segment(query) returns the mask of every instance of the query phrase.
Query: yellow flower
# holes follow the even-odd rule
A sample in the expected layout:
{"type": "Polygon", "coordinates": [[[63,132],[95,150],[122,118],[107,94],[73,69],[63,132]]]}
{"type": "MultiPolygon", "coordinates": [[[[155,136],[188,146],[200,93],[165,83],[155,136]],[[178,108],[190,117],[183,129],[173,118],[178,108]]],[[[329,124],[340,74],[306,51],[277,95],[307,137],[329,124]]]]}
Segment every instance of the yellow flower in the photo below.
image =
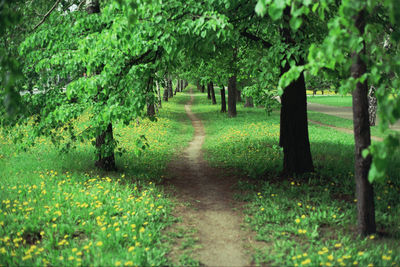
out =
{"type": "Polygon", "coordinates": [[[369,239],[373,240],[375,237],[375,235],[371,235],[370,237],[369,235],[369,239]]]}
{"type": "Polygon", "coordinates": [[[65,259],[64,258],[63,256],[59,256],[59,258],[57,258],[61,261],[65,259]]]}
{"type": "Polygon", "coordinates": [[[300,219],[298,218],[296,218],[295,222],[298,223],[300,223],[300,219]]]}
{"type": "Polygon", "coordinates": [[[333,261],[334,258],[332,254],[331,253],[328,257],[327,256],[328,260],[333,261]]]}
{"type": "Polygon", "coordinates": [[[306,217],[304,214],[300,217],[303,219],[307,218],[306,217]]]}
{"type": "Polygon", "coordinates": [[[302,203],[299,202],[299,203],[296,204],[300,207],[301,205],[302,207],[302,203]]]}
{"type": "Polygon", "coordinates": [[[353,265],[358,265],[358,261],[355,261],[354,260],[353,265]]]}
{"type": "Polygon", "coordinates": [[[33,257],[29,254],[23,257],[22,258],[23,261],[27,260],[33,257]]]}
{"type": "Polygon", "coordinates": [[[74,257],[73,256],[69,256],[68,260],[72,261],[73,259],[74,261],[74,257]]]}
{"type": "Polygon", "coordinates": [[[133,262],[132,261],[128,261],[123,265],[128,266],[133,266],[133,262]]]}
{"type": "Polygon", "coordinates": [[[119,227],[114,230],[117,232],[121,229],[119,227]]]}
{"type": "Polygon", "coordinates": [[[359,251],[358,254],[358,256],[361,256],[365,253],[363,251],[359,251]]]}
{"type": "Polygon", "coordinates": [[[311,261],[309,258],[301,262],[302,265],[306,265],[312,262],[311,261]]]}
{"type": "Polygon", "coordinates": [[[98,241],[96,244],[96,246],[100,247],[104,244],[103,243],[102,241],[98,241]]]}
{"type": "Polygon", "coordinates": [[[73,248],[72,251],[72,252],[76,252],[77,250],[77,248],[73,248]]]}
{"type": "Polygon", "coordinates": [[[120,266],[121,264],[120,260],[119,262],[118,260],[116,263],[115,261],[115,266],[120,266]]]}
{"type": "Polygon", "coordinates": [[[338,243],[334,245],[336,248],[339,248],[343,245],[340,243],[338,243]]]}
{"type": "Polygon", "coordinates": [[[382,255],[382,260],[388,261],[391,260],[391,256],[382,255]]]}
{"type": "Polygon", "coordinates": [[[133,251],[135,247],[134,246],[130,246],[132,247],[129,247],[128,252],[129,252],[133,251]]]}

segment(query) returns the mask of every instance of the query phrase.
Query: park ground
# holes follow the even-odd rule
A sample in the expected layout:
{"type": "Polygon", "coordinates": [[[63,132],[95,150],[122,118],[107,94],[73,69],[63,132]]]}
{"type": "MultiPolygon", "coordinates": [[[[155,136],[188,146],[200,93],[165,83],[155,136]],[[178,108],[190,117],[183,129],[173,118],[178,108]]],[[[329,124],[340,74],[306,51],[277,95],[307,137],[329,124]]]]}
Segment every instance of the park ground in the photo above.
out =
{"type": "MultiPolygon", "coordinates": [[[[353,155],[354,137],[342,129],[352,129],[351,120],[309,110],[309,128],[311,147],[316,171],[310,174],[282,179],[280,175],[283,154],[278,145],[279,135],[279,111],[274,111],[269,117],[262,108],[244,108],[238,103],[238,118],[230,118],[219,112],[219,105],[211,105],[205,94],[188,90],[178,94],[161,108],[156,122],[145,119],[133,122],[128,126],[116,126],[115,131],[119,145],[128,151],[117,158],[118,172],[106,173],[97,171],[93,166],[93,149],[89,143],[81,143],[70,154],[60,154],[47,139],[38,139],[34,148],[23,151],[13,144],[12,137],[3,133],[0,138],[0,265],[64,265],[68,266],[91,265],[99,266],[162,265],[204,265],[341,266],[400,266],[400,209],[400,154],[392,155],[390,172],[384,184],[375,184],[375,199],[378,233],[362,238],[356,235],[356,211],[353,176],[353,155]],[[140,153],[135,150],[135,142],[144,134],[149,147],[140,153]]],[[[309,97],[309,102],[346,107],[351,101],[350,97],[309,97]]],[[[83,117],[75,123],[78,128],[88,123],[88,117],[83,117]]],[[[373,126],[372,135],[379,138],[385,135],[373,126]]],[[[30,127],[19,127],[18,132],[24,134],[30,127]]]]}

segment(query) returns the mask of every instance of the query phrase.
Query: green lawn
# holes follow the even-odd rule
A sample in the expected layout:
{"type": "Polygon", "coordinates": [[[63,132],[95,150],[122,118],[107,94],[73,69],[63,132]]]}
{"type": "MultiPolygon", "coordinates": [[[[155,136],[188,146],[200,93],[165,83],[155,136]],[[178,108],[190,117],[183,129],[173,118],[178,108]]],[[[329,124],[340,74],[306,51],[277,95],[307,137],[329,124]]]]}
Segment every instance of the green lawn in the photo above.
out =
{"type": "MultiPolygon", "coordinates": [[[[80,144],[76,150],[66,155],[58,153],[46,138],[39,139],[35,147],[26,152],[18,151],[16,146],[5,136],[0,136],[0,265],[7,266],[90,266],[132,265],[136,266],[163,265],[169,264],[167,257],[168,247],[164,245],[162,230],[171,223],[171,202],[156,184],[161,180],[167,164],[175,153],[185,146],[192,137],[193,131],[190,123],[186,118],[182,104],[188,101],[188,95],[179,95],[163,105],[157,122],[152,122],[147,119],[133,122],[128,126],[115,125],[115,135],[122,146],[127,149],[127,153],[121,157],[117,157],[118,172],[108,174],[96,171],[94,167],[94,148],[88,143],[80,144]],[[133,152],[136,140],[142,134],[146,135],[150,147],[138,157],[133,152]]],[[[88,118],[81,118],[80,123],[85,123],[88,118]]]]}
{"type": "MultiPolygon", "coordinates": [[[[308,119],[330,125],[338,127],[345,128],[352,130],[353,130],[353,121],[351,120],[346,119],[326,114],[321,113],[314,111],[308,111],[308,119]]],[[[378,126],[371,126],[370,128],[371,132],[371,135],[383,138],[384,137],[388,134],[395,131],[391,130],[386,130],[385,132],[381,132],[378,126]]]]}
{"type": "Polygon", "coordinates": [[[307,101],[311,103],[316,103],[331,106],[350,107],[352,106],[352,97],[350,96],[341,96],[335,95],[323,96],[317,95],[315,96],[307,96],[307,101]]]}
{"type": "Polygon", "coordinates": [[[400,155],[393,155],[389,177],[386,184],[375,184],[376,217],[380,234],[364,238],[357,237],[355,232],[356,220],[356,207],[354,199],[353,156],[354,143],[352,135],[311,124],[309,128],[312,154],[316,169],[316,173],[282,180],[278,175],[282,167],[282,152],[278,145],[279,135],[279,117],[276,111],[269,118],[263,109],[238,107],[238,118],[229,118],[219,112],[219,105],[213,107],[203,94],[197,93],[196,105],[191,109],[203,119],[207,134],[205,143],[206,159],[214,166],[237,170],[251,179],[245,179],[237,186],[241,193],[237,197],[248,202],[246,210],[246,221],[257,234],[257,239],[264,242],[265,247],[258,250],[254,257],[255,263],[276,266],[318,265],[335,266],[361,265],[389,266],[400,263],[400,214],[399,210],[400,190],[400,155]]]}

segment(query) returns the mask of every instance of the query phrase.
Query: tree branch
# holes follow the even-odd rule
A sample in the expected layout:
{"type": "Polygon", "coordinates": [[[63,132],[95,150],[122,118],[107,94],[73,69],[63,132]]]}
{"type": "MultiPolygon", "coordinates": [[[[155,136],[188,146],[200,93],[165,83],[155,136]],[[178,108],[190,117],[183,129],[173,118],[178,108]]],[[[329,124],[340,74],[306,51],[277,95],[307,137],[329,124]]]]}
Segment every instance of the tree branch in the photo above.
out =
{"type": "Polygon", "coordinates": [[[32,29],[32,32],[36,30],[39,26],[43,24],[47,18],[53,11],[58,5],[61,1],[62,0],[57,0],[55,4],[52,7],[44,16],[40,22],[32,29]]]}
{"type": "Polygon", "coordinates": [[[266,47],[267,49],[272,47],[272,44],[267,41],[266,41],[259,37],[251,33],[247,32],[247,29],[242,30],[240,33],[242,36],[247,38],[256,42],[261,42],[265,49],[266,47]]]}

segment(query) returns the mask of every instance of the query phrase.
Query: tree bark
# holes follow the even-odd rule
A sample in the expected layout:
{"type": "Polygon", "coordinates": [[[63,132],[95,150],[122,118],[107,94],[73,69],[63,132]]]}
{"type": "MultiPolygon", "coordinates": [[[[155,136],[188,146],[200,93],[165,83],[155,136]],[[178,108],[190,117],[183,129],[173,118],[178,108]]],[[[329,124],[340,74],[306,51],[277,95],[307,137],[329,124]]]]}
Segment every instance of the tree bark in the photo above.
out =
{"type": "Polygon", "coordinates": [[[99,0],[87,0],[86,3],[86,11],[89,15],[90,14],[100,13],[100,9],[99,0]]]}
{"type": "Polygon", "coordinates": [[[226,112],[226,101],[225,92],[225,88],[222,84],[221,86],[220,92],[221,94],[221,112],[224,113],[226,112]]]}
{"type": "Polygon", "coordinates": [[[116,169],[113,144],[114,140],[113,136],[112,123],[109,123],[106,130],[103,133],[96,137],[96,147],[98,152],[97,157],[98,158],[95,164],[95,166],[103,170],[108,171],[115,171],[116,169]]]}
{"type": "Polygon", "coordinates": [[[148,94],[151,93],[151,95],[146,97],[148,98],[146,100],[147,102],[147,116],[150,117],[154,117],[155,115],[155,105],[153,89],[153,79],[151,76],[149,79],[147,91],[148,94]]]}
{"type": "MultiPolygon", "coordinates": [[[[363,157],[362,155],[362,151],[370,146],[371,142],[368,108],[368,88],[366,80],[364,83],[358,82],[352,96],[353,109],[354,134],[355,142],[355,175],[357,206],[358,233],[363,236],[376,232],[374,201],[374,194],[372,185],[368,182],[368,175],[372,160],[371,156],[363,157]]],[[[353,62],[351,69],[351,76],[356,79],[361,77],[365,73],[367,68],[366,64],[362,58],[365,54],[365,45],[364,49],[358,53],[354,52],[352,56],[353,62]]],[[[355,18],[355,25],[362,35],[364,33],[365,23],[365,18],[364,9],[357,14],[355,18]]]]}
{"type": "Polygon", "coordinates": [[[213,106],[214,105],[218,104],[217,103],[216,100],[214,87],[213,82],[210,82],[209,84],[211,96],[213,106]]]}
{"type": "Polygon", "coordinates": [[[169,96],[168,83],[169,85],[168,79],[165,80],[165,85],[163,95],[163,100],[167,102],[168,102],[169,96]]]}
{"type": "Polygon", "coordinates": [[[208,83],[207,86],[207,99],[211,99],[211,92],[210,83],[208,83]]]}
{"type": "Polygon", "coordinates": [[[374,86],[370,86],[370,89],[368,95],[368,106],[369,118],[369,122],[370,126],[374,126],[376,125],[376,121],[377,103],[377,99],[375,95],[376,88],[374,86]]]}
{"type": "Polygon", "coordinates": [[[156,79],[156,84],[158,99],[158,105],[160,109],[162,107],[162,103],[161,92],[160,86],[157,80],[156,79]]]}
{"type": "Polygon", "coordinates": [[[202,86],[201,85],[199,81],[196,83],[197,89],[198,91],[203,92],[202,86]]]}
{"type": "Polygon", "coordinates": [[[234,75],[228,78],[228,113],[229,117],[236,117],[237,114],[236,109],[236,76],[234,75]]]}
{"type": "Polygon", "coordinates": [[[254,107],[254,105],[252,97],[247,97],[246,96],[245,101],[244,107],[254,107]]]}
{"type": "Polygon", "coordinates": [[[168,97],[169,98],[173,98],[174,93],[173,95],[173,93],[172,80],[173,79],[168,78],[167,81],[168,97]]]}
{"type": "MultiPolygon", "coordinates": [[[[281,100],[280,129],[280,139],[279,144],[283,149],[284,154],[283,167],[283,174],[286,175],[299,174],[314,171],[313,163],[310,148],[308,129],[307,107],[306,90],[304,75],[303,71],[297,80],[294,81],[285,88],[281,100]]],[[[286,21],[285,25],[282,29],[283,38],[285,43],[291,46],[296,44],[291,35],[292,33],[290,28],[288,27],[290,18],[290,7],[286,7],[284,11],[284,18],[286,21]]],[[[281,76],[290,69],[287,62],[281,69],[281,76]]],[[[300,59],[299,65],[304,64],[303,59],[300,59]]]]}
{"type": "Polygon", "coordinates": [[[237,98],[237,102],[242,102],[241,91],[237,90],[236,93],[237,98]]]}
{"type": "MultiPolygon", "coordinates": [[[[283,173],[287,175],[298,174],[309,172],[314,170],[311,154],[308,131],[307,106],[306,99],[306,89],[305,85],[304,74],[301,73],[300,77],[285,88],[281,100],[280,129],[280,146],[283,147],[284,156],[283,169],[283,173]]],[[[283,69],[282,74],[285,72],[283,69]]]]}
{"type": "MultiPolygon", "coordinates": [[[[114,140],[112,127],[112,123],[110,122],[107,127],[107,129],[100,134],[96,139],[95,145],[97,150],[97,161],[95,162],[95,166],[105,171],[115,171],[116,169],[115,159],[114,152],[114,140]]],[[[86,0],[86,10],[88,14],[95,14],[100,13],[100,6],[98,0],[86,0]]]]}

